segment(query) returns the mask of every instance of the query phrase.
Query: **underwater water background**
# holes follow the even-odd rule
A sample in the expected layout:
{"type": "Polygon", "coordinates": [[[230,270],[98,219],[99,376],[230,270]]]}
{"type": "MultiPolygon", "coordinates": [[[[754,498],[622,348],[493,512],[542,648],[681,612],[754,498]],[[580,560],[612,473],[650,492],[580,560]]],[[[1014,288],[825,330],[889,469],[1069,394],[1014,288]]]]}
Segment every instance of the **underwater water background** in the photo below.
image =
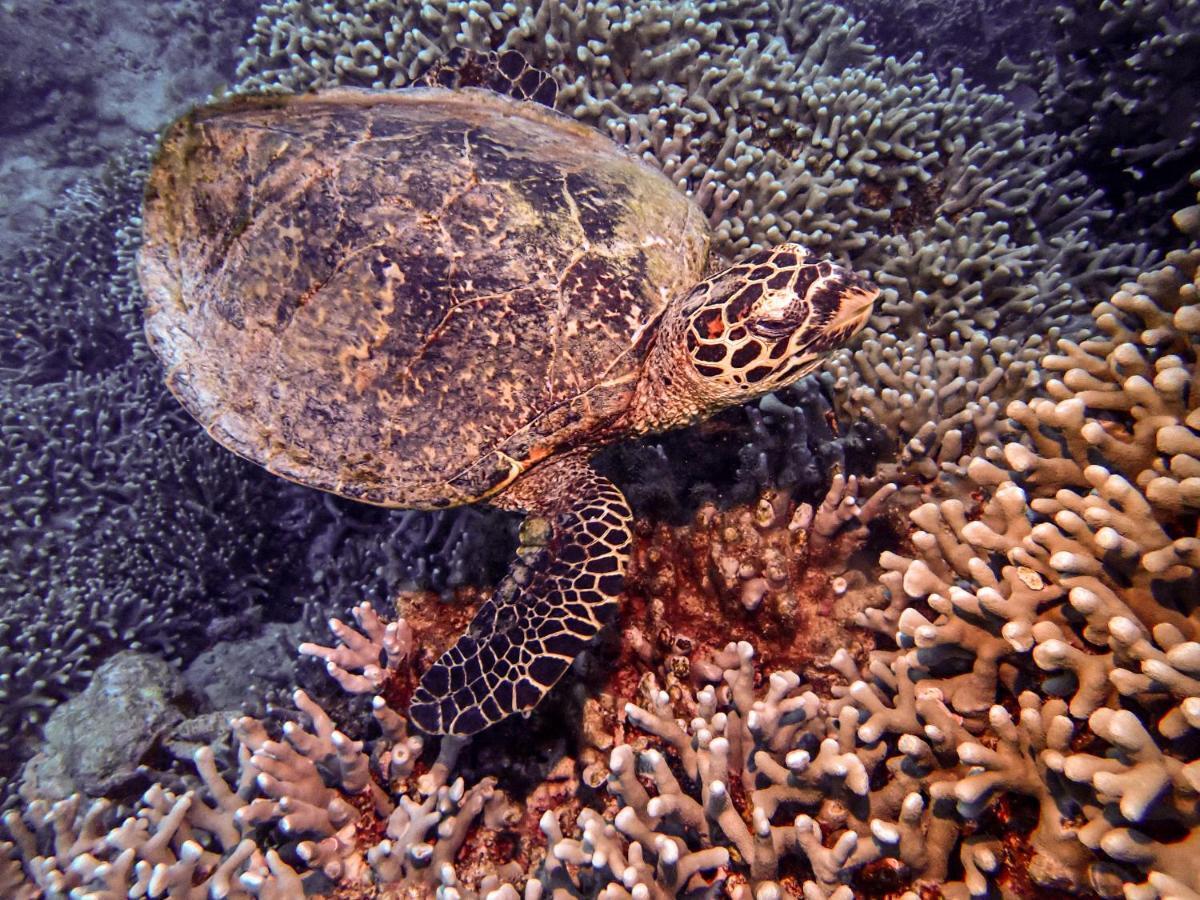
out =
{"type": "Polygon", "coordinates": [[[1200,713],[1200,298],[1200,3],[1172,0],[1109,2],[555,2],[40,3],[4,0],[0,28],[10,39],[0,66],[0,729],[0,896],[410,896],[455,896],[1154,897],[1200,897],[1195,867],[1200,713]],[[374,508],[283,481],[220,447],[176,403],[145,340],[136,265],[142,196],[156,134],[177,116],[223,92],[298,91],[342,85],[397,89],[465,50],[464,84],[497,51],[514,50],[558,84],[557,106],[661,169],[702,207],[722,263],[790,239],[857,271],[884,289],[868,328],[803,382],[683,430],[614,444],[595,463],[628,497],[636,522],[622,611],[536,711],[464,741],[422,735],[404,717],[416,680],[503,578],[519,542],[520,515],[482,506],[431,512],[374,508]]]}

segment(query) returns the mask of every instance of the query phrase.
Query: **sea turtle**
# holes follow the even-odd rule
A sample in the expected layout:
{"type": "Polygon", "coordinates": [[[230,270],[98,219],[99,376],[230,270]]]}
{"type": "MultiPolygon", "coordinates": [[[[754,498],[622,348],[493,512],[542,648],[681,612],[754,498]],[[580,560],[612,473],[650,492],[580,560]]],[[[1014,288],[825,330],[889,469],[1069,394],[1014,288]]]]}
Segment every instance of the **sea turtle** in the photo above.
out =
{"type": "Polygon", "coordinates": [[[862,327],[878,291],[862,277],[785,243],[705,277],[711,231],[704,215],[664,174],[593,129],[543,107],[478,89],[425,88],[392,91],[337,89],[312,94],[234,99],[194,111],[167,129],[153,165],[144,202],[140,278],[147,297],[146,332],[174,395],[219,443],[281,476],[350,498],[384,506],[434,509],[479,502],[527,513],[516,562],[464,634],[426,670],[413,696],[409,716],[425,732],[466,735],[534,707],[615,611],[631,546],[630,511],[619,489],[591,468],[589,455],[609,441],[680,426],[793,382],[862,327]]]}

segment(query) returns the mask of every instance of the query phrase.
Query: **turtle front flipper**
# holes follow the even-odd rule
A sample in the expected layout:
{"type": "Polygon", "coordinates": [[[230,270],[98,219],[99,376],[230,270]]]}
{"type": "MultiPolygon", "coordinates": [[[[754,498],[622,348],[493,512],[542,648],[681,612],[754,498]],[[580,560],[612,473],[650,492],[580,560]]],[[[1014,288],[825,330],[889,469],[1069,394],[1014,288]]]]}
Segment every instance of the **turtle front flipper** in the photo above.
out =
{"type": "Polygon", "coordinates": [[[568,668],[578,653],[615,614],[630,550],[632,516],[624,496],[611,482],[597,474],[582,455],[570,455],[546,461],[519,479],[493,502],[502,507],[527,511],[517,559],[493,596],[482,605],[466,633],[429,668],[414,694],[409,713],[413,722],[427,733],[470,735],[517,713],[531,711],[568,668]]]}

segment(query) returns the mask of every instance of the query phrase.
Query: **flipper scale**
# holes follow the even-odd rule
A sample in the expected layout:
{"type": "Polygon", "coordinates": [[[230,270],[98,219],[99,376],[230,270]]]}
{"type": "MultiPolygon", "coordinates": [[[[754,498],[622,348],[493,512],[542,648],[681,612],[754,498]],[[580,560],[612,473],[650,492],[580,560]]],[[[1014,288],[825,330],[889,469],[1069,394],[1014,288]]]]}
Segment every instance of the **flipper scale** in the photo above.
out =
{"type": "Polygon", "coordinates": [[[573,454],[549,460],[520,479],[499,498],[506,507],[528,511],[517,559],[493,596],[482,605],[465,634],[429,668],[414,695],[409,714],[415,724],[429,733],[471,735],[513,714],[531,710],[567,670],[580,651],[615,615],[630,551],[632,517],[626,500],[616,487],[593,470],[583,455],[573,454]]]}

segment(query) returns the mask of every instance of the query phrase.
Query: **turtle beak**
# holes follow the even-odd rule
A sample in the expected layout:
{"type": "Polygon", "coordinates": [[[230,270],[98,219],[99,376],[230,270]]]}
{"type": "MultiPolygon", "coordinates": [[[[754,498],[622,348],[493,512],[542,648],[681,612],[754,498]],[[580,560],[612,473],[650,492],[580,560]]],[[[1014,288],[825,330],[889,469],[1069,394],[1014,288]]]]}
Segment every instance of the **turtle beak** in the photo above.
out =
{"type": "Polygon", "coordinates": [[[842,289],[839,307],[832,320],[827,327],[829,331],[843,336],[843,340],[848,339],[865,326],[870,317],[874,303],[880,292],[878,288],[856,275],[851,275],[842,289]]]}

